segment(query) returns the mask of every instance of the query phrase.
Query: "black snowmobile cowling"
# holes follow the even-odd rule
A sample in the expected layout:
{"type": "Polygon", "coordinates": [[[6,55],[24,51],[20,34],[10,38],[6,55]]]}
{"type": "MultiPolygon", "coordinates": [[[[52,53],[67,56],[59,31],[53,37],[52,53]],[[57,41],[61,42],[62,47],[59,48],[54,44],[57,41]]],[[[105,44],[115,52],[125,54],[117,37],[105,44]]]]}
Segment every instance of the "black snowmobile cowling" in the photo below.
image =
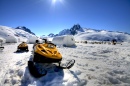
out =
{"type": "Polygon", "coordinates": [[[61,55],[56,47],[57,46],[52,43],[45,43],[43,44],[37,44],[34,48],[34,56],[33,60],[34,62],[47,63],[55,63],[56,62],[57,63],[61,61],[62,60],[62,56],[61,55]]]}
{"type": "Polygon", "coordinates": [[[22,43],[18,45],[17,50],[17,51],[24,50],[28,51],[28,46],[26,42],[22,42],[22,43]]]}

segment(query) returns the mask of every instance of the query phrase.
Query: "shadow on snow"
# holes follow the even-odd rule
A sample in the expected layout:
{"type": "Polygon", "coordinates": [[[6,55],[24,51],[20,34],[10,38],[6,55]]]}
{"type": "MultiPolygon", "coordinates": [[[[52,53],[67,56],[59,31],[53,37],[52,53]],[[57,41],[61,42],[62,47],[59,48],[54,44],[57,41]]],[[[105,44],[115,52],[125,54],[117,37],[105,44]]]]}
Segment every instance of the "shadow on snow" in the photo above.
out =
{"type": "MultiPolygon", "coordinates": [[[[57,86],[61,86],[63,82],[64,74],[64,73],[63,69],[58,68],[55,64],[45,64],[45,62],[43,66],[43,63],[39,63],[35,64],[35,69],[34,66],[33,67],[32,62],[30,66],[30,63],[28,64],[29,66],[26,67],[25,70],[23,77],[21,81],[21,86],[35,85],[36,86],[53,86],[51,85],[57,86]],[[39,69],[37,68],[40,68],[40,70],[42,69],[44,76],[41,76],[37,73],[39,69]],[[46,71],[43,71],[44,70],[46,71]]],[[[33,57],[29,58],[32,59],[32,58],[33,57]]],[[[41,72],[40,73],[41,75],[41,72]]]]}

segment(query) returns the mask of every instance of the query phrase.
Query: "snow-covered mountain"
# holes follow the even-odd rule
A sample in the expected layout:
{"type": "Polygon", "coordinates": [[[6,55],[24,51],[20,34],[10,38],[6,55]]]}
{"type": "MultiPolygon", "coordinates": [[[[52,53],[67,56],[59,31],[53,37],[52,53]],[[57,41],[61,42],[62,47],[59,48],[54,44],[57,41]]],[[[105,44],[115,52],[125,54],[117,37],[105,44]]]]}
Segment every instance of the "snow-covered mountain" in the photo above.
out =
{"type": "MultiPolygon", "coordinates": [[[[74,37],[76,41],[87,40],[106,41],[110,41],[114,39],[118,41],[126,41],[130,42],[130,34],[129,34],[125,32],[113,31],[99,30],[88,28],[83,28],[78,24],[75,25],[69,29],[65,29],[61,31],[57,34],[50,33],[47,37],[51,37],[51,38],[53,37],[65,35],[74,35],[74,37]]],[[[21,26],[14,28],[9,27],[5,26],[0,26],[0,38],[2,38],[6,39],[6,42],[14,42],[23,41],[27,41],[27,39],[34,36],[35,37],[37,36],[29,29],[24,26],[21,26]]],[[[40,37],[42,38],[46,38],[46,36],[44,35],[42,36],[40,37]]]]}
{"type": "Polygon", "coordinates": [[[89,40],[104,41],[110,41],[114,39],[116,39],[118,41],[130,41],[130,34],[129,34],[125,32],[113,31],[99,30],[88,28],[83,28],[78,24],[75,25],[71,28],[69,29],[65,29],[61,31],[56,35],[53,34],[54,33],[50,33],[52,34],[54,35],[50,35],[50,34],[48,36],[52,37],[66,35],[74,35],[76,41],[77,39],[78,41],[81,40],[89,40]]]}
{"type": "Polygon", "coordinates": [[[74,36],[76,40],[91,40],[104,41],[110,41],[114,39],[118,41],[130,41],[130,35],[122,32],[122,33],[112,31],[108,31],[104,30],[96,31],[91,29],[87,29],[85,32],[79,33],[78,34],[74,36]]]}
{"type": "MultiPolygon", "coordinates": [[[[51,33],[47,36],[52,37],[56,36],[54,35],[56,34],[51,33]]],[[[43,36],[45,36],[44,34],[43,36]]]]}
{"type": "Polygon", "coordinates": [[[84,29],[78,24],[75,25],[69,29],[65,29],[61,31],[57,34],[50,33],[48,36],[51,37],[53,37],[65,35],[75,35],[79,33],[80,32],[84,32],[84,29]]]}
{"type": "Polygon", "coordinates": [[[20,29],[25,31],[31,34],[35,35],[35,33],[31,32],[31,30],[24,26],[19,26],[14,29],[20,29]]]}
{"type": "MultiPolygon", "coordinates": [[[[31,32],[28,28],[28,31],[25,31],[25,29],[24,30],[23,29],[15,29],[15,28],[7,27],[7,26],[0,26],[0,37],[3,38],[6,40],[6,42],[10,42],[10,43],[16,43],[16,42],[24,41],[27,42],[28,38],[30,38],[30,37],[37,37],[34,34],[30,33],[28,31],[30,31],[31,32]]],[[[26,30],[27,30],[27,29],[26,30]]]]}

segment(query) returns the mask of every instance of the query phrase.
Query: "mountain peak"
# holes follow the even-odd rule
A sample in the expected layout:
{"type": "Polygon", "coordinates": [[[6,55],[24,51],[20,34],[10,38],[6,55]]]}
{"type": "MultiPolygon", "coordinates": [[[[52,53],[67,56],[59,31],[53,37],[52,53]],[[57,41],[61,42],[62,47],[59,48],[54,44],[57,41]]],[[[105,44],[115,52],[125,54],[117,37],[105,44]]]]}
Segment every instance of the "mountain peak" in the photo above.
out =
{"type": "Polygon", "coordinates": [[[32,32],[31,31],[31,30],[24,26],[19,26],[14,29],[20,29],[30,33],[31,34],[36,35],[32,32]]]}
{"type": "Polygon", "coordinates": [[[72,35],[75,35],[79,32],[84,32],[83,28],[78,24],[74,25],[70,30],[72,35]]]}
{"type": "Polygon", "coordinates": [[[51,32],[48,36],[52,37],[56,36],[52,33],[51,32]]]}

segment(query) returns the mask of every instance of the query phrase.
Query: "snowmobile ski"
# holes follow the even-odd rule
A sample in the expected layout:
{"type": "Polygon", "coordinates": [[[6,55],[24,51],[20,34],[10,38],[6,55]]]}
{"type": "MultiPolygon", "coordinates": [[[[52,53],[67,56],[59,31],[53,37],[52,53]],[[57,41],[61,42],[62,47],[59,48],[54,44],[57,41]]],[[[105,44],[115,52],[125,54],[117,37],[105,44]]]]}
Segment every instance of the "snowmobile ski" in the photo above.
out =
{"type": "Polygon", "coordinates": [[[1,50],[5,49],[3,48],[5,47],[0,47],[1,50]]]}
{"type": "MultiPolygon", "coordinates": [[[[28,65],[29,71],[32,76],[36,78],[39,78],[46,75],[47,74],[47,70],[43,68],[38,68],[35,66],[35,62],[31,61],[28,61],[28,65]]],[[[62,69],[70,69],[72,66],[73,68],[73,66],[75,62],[74,58],[73,60],[71,60],[68,62],[64,64],[63,65],[60,61],[59,66],[57,66],[57,68],[62,69]]],[[[37,63],[36,62],[36,64],[37,64],[37,63]]]]}
{"type": "Polygon", "coordinates": [[[68,62],[64,64],[63,65],[60,61],[59,66],[59,68],[66,69],[70,69],[72,66],[73,68],[73,66],[75,62],[75,60],[73,59],[68,62]]]}
{"type": "Polygon", "coordinates": [[[22,52],[19,48],[16,52],[16,53],[23,52],[28,52],[30,50],[22,50],[22,52]]]}

